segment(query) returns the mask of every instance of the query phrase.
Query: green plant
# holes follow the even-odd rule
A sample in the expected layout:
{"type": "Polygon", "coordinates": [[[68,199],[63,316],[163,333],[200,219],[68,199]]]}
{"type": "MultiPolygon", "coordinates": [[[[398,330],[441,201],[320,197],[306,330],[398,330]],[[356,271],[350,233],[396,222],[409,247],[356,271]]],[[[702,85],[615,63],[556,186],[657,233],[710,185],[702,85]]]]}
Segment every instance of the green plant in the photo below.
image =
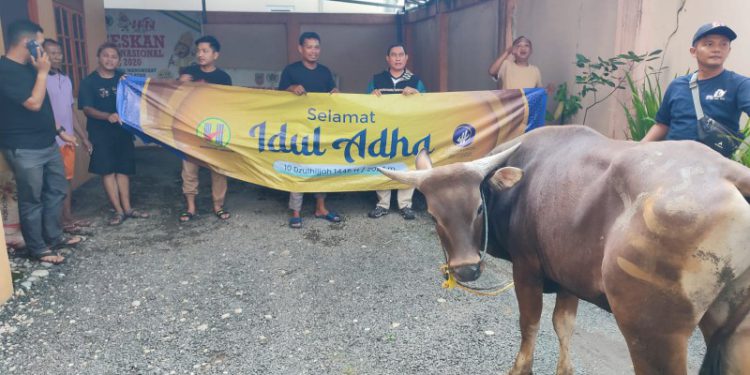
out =
{"type": "Polygon", "coordinates": [[[749,118],[742,131],[745,140],[743,142],[740,146],[738,150],[733,156],[734,159],[747,167],[750,167],[750,140],[747,139],[750,138],[750,120],[749,118]]]}
{"type": "Polygon", "coordinates": [[[558,86],[553,99],[558,103],[554,113],[547,112],[546,120],[560,124],[564,124],[567,120],[571,118],[582,108],[580,96],[568,93],[567,81],[558,86]]]}
{"type": "Polygon", "coordinates": [[[607,99],[618,90],[625,89],[623,85],[631,71],[636,67],[638,63],[652,61],[660,58],[662,50],[656,50],[643,54],[637,54],[631,51],[608,58],[597,57],[593,60],[580,53],[576,54],[576,66],[581,69],[575,77],[575,82],[581,90],[570,93],[566,83],[559,85],[554,97],[558,104],[554,113],[547,113],[547,121],[558,121],[563,124],[583,108],[582,101],[589,93],[593,96],[593,101],[585,107],[582,124],[585,124],[589,110],[607,99]]]}
{"type": "Polygon", "coordinates": [[[658,77],[659,72],[650,67],[651,72],[646,74],[644,81],[640,88],[636,86],[629,72],[625,74],[626,79],[631,95],[632,112],[624,103],[620,103],[625,113],[628,124],[628,130],[626,137],[632,140],[639,141],[643,139],[649,130],[655,123],[655,117],[662,101],[662,89],[658,77]],[[653,83],[651,78],[653,76],[653,83]]]}
{"type": "Polygon", "coordinates": [[[576,54],[576,66],[583,70],[576,77],[576,83],[581,86],[580,95],[583,99],[588,93],[592,93],[593,101],[585,109],[582,123],[585,124],[588,112],[592,108],[607,99],[618,90],[626,88],[623,85],[632,70],[636,67],[638,63],[652,61],[660,58],[661,50],[656,50],[642,54],[637,54],[632,51],[606,59],[599,57],[594,61],[581,54],[576,54]]]}

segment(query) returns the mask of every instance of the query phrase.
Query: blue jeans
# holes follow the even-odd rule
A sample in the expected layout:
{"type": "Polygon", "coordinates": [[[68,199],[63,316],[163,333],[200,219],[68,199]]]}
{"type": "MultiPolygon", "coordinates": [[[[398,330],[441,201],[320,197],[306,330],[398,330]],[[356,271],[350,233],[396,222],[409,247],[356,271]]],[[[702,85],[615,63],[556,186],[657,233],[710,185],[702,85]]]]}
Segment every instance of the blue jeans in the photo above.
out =
{"type": "Polygon", "coordinates": [[[58,245],[62,239],[62,233],[61,217],[63,202],[67,193],[68,183],[65,177],[63,162],[57,144],[53,144],[43,149],[2,149],[3,154],[13,170],[17,186],[20,220],[22,233],[29,255],[37,256],[45,252],[51,246],[58,245]]]}

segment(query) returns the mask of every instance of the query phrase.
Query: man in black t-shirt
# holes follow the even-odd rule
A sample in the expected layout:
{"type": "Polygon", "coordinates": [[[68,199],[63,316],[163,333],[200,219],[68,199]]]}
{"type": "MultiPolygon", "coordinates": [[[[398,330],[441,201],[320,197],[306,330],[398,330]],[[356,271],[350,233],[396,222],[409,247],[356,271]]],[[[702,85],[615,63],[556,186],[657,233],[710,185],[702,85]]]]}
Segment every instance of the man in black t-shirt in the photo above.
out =
{"type": "MultiPolygon", "coordinates": [[[[196,59],[198,64],[187,67],[180,74],[179,80],[183,82],[197,82],[232,86],[231,77],[224,71],[216,66],[215,63],[219,57],[220,43],[212,36],[203,36],[195,41],[196,49],[196,59]]],[[[182,171],[182,178],[183,182],[182,189],[186,199],[187,207],[186,211],[182,212],[179,217],[180,222],[186,222],[191,220],[196,212],[195,198],[198,193],[199,179],[199,165],[189,160],[183,160],[182,171]]],[[[211,170],[213,210],[214,214],[221,220],[226,220],[230,218],[230,213],[224,208],[225,198],[227,190],[227,177],[211,170]]]]}
{"type": "Polygon", "coordinates": [[[131,207],[129,176],[135,174],[135,153],[132,135],[124,129],[116,107],[117,99],[117,87],[124,74],[118,69],[121,56],[117,45],[106,41],[97,50],[97,68],[82,81],[79,89],[78,106],[87,117],[87,129],[89,140],[92,145],[92,151],[89,166],[89,172],[100,175],[106,195],[114,212],[107,224],[112,225],[120,225],[126,218],[148,218],[149,214],[131,207]]]}
{"type": "Polygon", "coordinates": [[[46,81],[51,66],[49,58],[41,47],[44,40],[43,31],[37,24],[21,19],[9,25],[7,36],[10,45],[6,55],[0,58],[0,142],[0,149],[13,170],[16,181],[22,234],[26,245],[28,255],[38,260],[55,264],[63,263],[64,258],[53,251],[58,247],[80,243],[83,239],[79,236],[67,237],[63,235],[61,221],[62,205],[67,192],[67,186],[62,159],[55,140],[57,134],[65,142],[76,144],[76,137],[56,127],[51,105],[46,93],[46,81]]]}
{"type": "MultiPolygon", "coordinates": [[[[278,89],[289,91],[299,96],[311,92],[321,93],[325,92],[334,93],[338,92],[331,71],[325,66],[317,62],[320,55],[320,38],[318,34],[313,32],[305,32],[300,36],[298,50],[301,56],[302,60],[291,64],[285,67],[280,78],[278,89]]],[[[292,212],[292,216],[289,220],[289,227],[294,228],[301,228],[302,222],[300,214],[304,193],[290,192],[289,207],[292,212]]],[[[314,216],[333,222],[339,222],[343,219],[334,212],[328,211],[325,205],[325,193],[316,193],[316,206],[314,216]]]]}

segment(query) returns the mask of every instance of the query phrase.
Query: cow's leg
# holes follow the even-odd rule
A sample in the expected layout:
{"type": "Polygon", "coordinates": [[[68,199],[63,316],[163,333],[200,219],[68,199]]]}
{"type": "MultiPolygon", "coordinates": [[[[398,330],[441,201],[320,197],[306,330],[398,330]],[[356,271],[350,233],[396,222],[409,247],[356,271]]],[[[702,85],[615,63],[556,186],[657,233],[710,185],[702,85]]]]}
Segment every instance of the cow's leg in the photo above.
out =
{"type": "Polygon", "coordinates": [[[750,373],[750,356],[747,355],[750,353],[750,317],[746,317],[744,321],[734,334],[729,338],[727,345],[728,356],[727,357],[728,360],[726,373],[734,375],[746,374],[750,373]]]}
{"type": "MultiPolygon", "coordinates": [[[[657,327],[642,325],[629,321],[622,323],[618,322],[627,343],[636,375],[687,375],[687,343],[690,335],[689,331],[663,332],[657,327]]],[[[657,313],[641,309],[640,313],[645,314],[657,313]]]]}
{"type": "Polygon", "coordinates": [[[559,353],[559,358],[556,371],[556,375],[573,375],[574,373],[569,355],[570,339],[573,333],[579,299],[564,289],[557,293],[556,302],[553,317],[553,325],[558,337],[560,348],[559,353]]]}
{"type": "Polygon", "coordinates": [[[509,375],[525,375],[532,374],[533,356],[536,338],[538,332],[542,309],[543,295],[543,284],[541,280],[529,275],[534,272],[527,269],[522,269],[514,263],[513,270],[513,274],[518,304],[519,304],[521,336],[521,346],[509,375]]]}
{"type": "Polygon", "coordinates": [[[719,373],[724,374],[750,374],[750,350],[750,317],[748,313],[750,309],[750,271],[746,271],[743,275],[727,285],[702,318],[700,324],[708,349],[702,368],[707,374],[719,373]]]}
{"type": "Polygon", "coordinates": [[[670,284],[665,281],[647,277],[636,278],[631,275],[639,275],[625,257],[619,257],[613,262],[605,260],[603,267],[603,280],[609,303],[613,313],[628,346],[636,375],[687,375],[687,342],[698,322],[694,305],[684,297],[677,284],[670,284]]]}

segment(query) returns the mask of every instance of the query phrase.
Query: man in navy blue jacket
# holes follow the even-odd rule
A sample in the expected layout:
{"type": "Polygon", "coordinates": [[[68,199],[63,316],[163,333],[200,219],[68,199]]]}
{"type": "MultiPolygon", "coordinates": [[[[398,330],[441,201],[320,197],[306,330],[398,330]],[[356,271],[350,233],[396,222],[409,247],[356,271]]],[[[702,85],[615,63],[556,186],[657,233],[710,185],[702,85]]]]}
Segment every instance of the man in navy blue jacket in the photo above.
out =
{"type": "MultiPolygon", "coordinates": [[[[700,101],[703,113],[738,133],[741,112],[750,113],[750,79],[734,72],[724,69],[724,63],[731,50],[730,44],[737,36],[735,32],[725,25],[718,23],[710,23],[700,27],[694,36],[690,52],[696,59],[699,68],[697,74],[700,101]]],[[[691,90],[689,85],[692,74],[675,78],[668,88],[655,118],[656,123],[644,137],[643,141],[674,140],[698,140],[696,113],[691,90]]]]}
{"type": "MultiPolygon", "coordinates": [[[[374,75],[368,85],[367,92],[379,96],[385,94],[401,94],[406,96],[425,92],[425,86],[417,75],[405,68],[408,60],[408,56],[402,44],[394,44],[387,49],[386,60],[388,64],[388,68],[382,72],[374,75]]],[[[413,188],[398,190],[398,201],[400,212],[403,218],[407,220],[411,220],[415,219],[415,215],[411,207],[412,203],[413,188]]],[[[371,218],[378,218],[388,214],[391,200],[391,190],[380,190],[376,191],[378,198],[377,206],[367,215],[371,218]]]]}

